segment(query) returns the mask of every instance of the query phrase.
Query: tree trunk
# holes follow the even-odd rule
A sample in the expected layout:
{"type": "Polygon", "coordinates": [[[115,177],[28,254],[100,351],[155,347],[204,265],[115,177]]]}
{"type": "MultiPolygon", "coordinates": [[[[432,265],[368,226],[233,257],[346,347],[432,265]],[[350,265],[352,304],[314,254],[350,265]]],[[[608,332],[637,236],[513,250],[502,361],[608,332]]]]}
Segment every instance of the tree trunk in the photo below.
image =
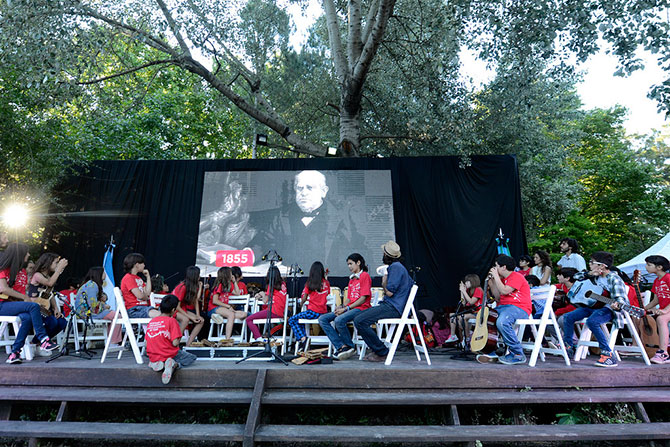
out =
{"type": "Polygon", "coordinates": [[[340,136],[338,148],[340,155],[344,157],[358,157],[360,154],[360,105],[357,110],[353,111],[345,107],[341,107],[340,124],[340,136]]]}

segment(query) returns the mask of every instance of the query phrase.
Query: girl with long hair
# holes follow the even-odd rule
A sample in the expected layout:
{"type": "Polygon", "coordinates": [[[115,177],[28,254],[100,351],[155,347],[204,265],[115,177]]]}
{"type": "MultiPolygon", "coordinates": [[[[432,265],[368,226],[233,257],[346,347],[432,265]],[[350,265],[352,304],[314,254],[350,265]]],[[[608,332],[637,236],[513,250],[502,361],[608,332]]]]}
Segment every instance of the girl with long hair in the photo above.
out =
{"type": "MultiPolygon", "coordinates": [[[[483,290],[480,286],[481,282],[479,276],[475,274],[467,274],[459,284],[460,301],[463,307],[463,310],[469,310],[471,311],[463,315],[464,321],[474,318],[476,312],[482,304],[484,294],[483,290]]],[[[456,318],[450,318],[451,335],[444,343],[450,343],[458,341],[456,318]]],[[[466,332],[464,338],[466,341],[469,336],[469,329],[466,324],[465,330],[466,332]]]]}
{"type": "Polygon", "coordinates": [[[236,319],[241,320],[247,317],[247,312],[236,310],[233,305],[228,302],[231,295],[240,295],[239,287],[230,267],[221,267],[217,273],[217,276],[210,299],[207,316],[216,324],[223,324],[225,318],[225,335],[226,339],[231,339],[234,325],[236,319]]]}
{"type": "Polygon", "coordinates": [[[330,287],[324,267],[321,262],[315,261],[310,268],[309,276],[302,293],[301,300],[304,304],[307,299],[306,305],[307,309],[289,318],[288,323],[292,329],[298,343],[298,350],[305,351],[307,337],[304,326],[298,323],[298,319],[316,319],[327,312],[327,298],[330,293],[330,287]]]}
{"type": "Polygon", "coordinates": [[[0,316],[19,316],[21,323],[6,363],[21,363],[20,353],[29,332],[34,328],[40,349],[47,352],[55,350],[58,346],[51,341],[44,327],[39,305],[31,301],[29,297],[13,289],[17,274],[27,262],[29,257],[28,247],[24,244],[10,243],[0,255],[0,316]],[[13,298],[19,301],[8,301],[13,298]]]}
{"type": "MultiPolygon", "coordinates": [[[[54,296],[50,292],[68,264],[67,259],[61,257],[55,253],[45,253],[40,256],[35,264],[35,271],[28,284],[27,291],[27,295],[32,298],[38,298],[42,294],[41,298],[51,299],[49,315],[44,318],[44,326],[48,335],[52,338],[65,329],[67,325],[67,321],[62,314],[54,296]]],[[[50,353],[38,349],[38,354],[43,355],[50,355],[50,353]]],[[[34,338],[33,343],[37,342],[34,338]]]]}
{"type": "MultiPolygon", "coordinates": [[[[270,318],[283,318],[288,294],[286,284],[281,275],[280,271],[276,266],[272,266],[267,272],[266,281],[267,288],[265,292],[259,292],[255,295],[255,299],[262,300],[265,305],[269,302],[270,293],[272,297],[272,306],[270,318]],[[272,284],[272,290],[270,290],[270,284],[272,284]]],[[[265,306],[262,310],[248,316],[245,321],[252,334],[254,341],[263,341],[260,330],[253,320],[265,320],[270,312],[270,309],[265,306]]]]}
{"type": "Polygon", "coordinates": [[[204,320],[200,315],[200,307],[199,302],[201,299],[203,291],[203,285],[200,280],[200,269],[196,266],[189,266],[186,271],[184,280],[177,285],[171,294],[178,296],[179,302],[175,316],[179,323],[182,334],[189,324],[193,324],[186,345],[189,347],[201,330],[204,324],[204,320]]]}
{"type": "Polygon", "coordinates": [[[371,280],[365,260],[359,253],[352,253],[346,258],[347,265],[351,273],[348,285],[348,293],[343,304],[336,307],[334,311],[320,316],[318,320],[320,326],[335,348],[334,358],[341,360],[348,358],[355,353],[354,343],[348,325],[362,311],[371,307],[371,280]]]}
{"type": "Polygon", "coordinates": [[[535,276],[540,279],[540,285],[548,285],[551,283],[552,267],[552,263],[549,254],[543,250],[539,250],[535,252],[534,257],[533,257],[535,265],[531,270],[530,274],[535,276]]]}

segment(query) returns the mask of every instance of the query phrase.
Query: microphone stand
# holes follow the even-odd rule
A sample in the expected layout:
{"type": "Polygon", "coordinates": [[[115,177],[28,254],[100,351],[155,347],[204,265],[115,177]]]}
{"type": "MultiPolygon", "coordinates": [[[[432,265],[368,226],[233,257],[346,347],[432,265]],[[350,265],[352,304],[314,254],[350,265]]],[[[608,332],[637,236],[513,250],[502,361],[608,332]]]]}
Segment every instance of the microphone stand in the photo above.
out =
{"type": "Polygon", "coordinates": [[[247,356],[237,361],[236,364],[257,357],[269,354],[270,358],[267,362],[278,361],[288,367],[288,363],[271,349],[271,334],[270,329],[272,316],[272,312],[274,289],[275,274],[273,272],[273,267],[275,267],[275,263],[282,259],[275,250],[270,250],[267,254],[263,256],[263,260],[269,257],[270,261],[269,289],[268,299],[267,316],[264,331],[265,344],[264,345],[264,350],[247,356]]]}
{"type": "Polygon", "coordinates": [[[48,363],[58,358],[70,355],[84,359],[91,360],[95,353],[96,352],[86,349],[86,340],[87,330],[90,323],[90,316],[91,312],[87,297],[85,292],[82,292],[83,296],[82,299],[85,304],[86,312],[84,319],[84,331],[82,343],[83,343],[82,347],[71,354],[68,345],[70,335],[74,324],[78,324],[75,321],[76,313],[76,309],[72,309],[67,324],[65,338],[62,346],[60,352],[48,359],[45,363],[48,363]]]}
{"type": "Polygon", "coordinates": [[[463,309],[463,301],[459,299],[459,303],[454,314],[450,316],[450,320],[454,320],[456,323],[457,331],[460,325],[462,340],[458,344],[460,352],[451,356],[451,359],[456,360],[470,360],[469,355],[473,355],[468,346],[468,341],[466,335],[466,327],[465,315],[473,311],[470,309],[463,309]]]}

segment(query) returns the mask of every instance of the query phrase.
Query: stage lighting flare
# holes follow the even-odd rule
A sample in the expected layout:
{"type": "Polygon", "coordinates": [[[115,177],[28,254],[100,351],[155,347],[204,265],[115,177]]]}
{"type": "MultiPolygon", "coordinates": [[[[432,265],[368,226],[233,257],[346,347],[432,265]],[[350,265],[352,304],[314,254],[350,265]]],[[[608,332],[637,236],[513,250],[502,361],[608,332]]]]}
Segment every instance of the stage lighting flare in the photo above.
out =
{"type": "Polygon", "coordinates": [[[23,226],[27,223],[29,215],[28,210],[26,207],[20,204],[10,204],[5,210],[3,216],[3,220],[6,227],[13,228],[18,228],[23,226]]]}

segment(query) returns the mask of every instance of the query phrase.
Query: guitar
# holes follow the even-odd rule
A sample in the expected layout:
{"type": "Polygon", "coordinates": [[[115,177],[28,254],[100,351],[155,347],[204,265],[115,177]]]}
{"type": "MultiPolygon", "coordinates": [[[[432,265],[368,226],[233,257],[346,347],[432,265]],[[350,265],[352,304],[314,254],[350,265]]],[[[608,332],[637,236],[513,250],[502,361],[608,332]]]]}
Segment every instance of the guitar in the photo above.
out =
{"type": "Polygon", "coordinates": [[[36,303],[40,306],[40,311],[41,315],[45,318],[53,314],[52,305],[53,286],[39,289],[39,295],[36,297],[31,297],[32,301],[36,303]]]}
{"type": "MultiPolygon", "coordinates": [[[[643,317],[646,313],[644,309],[627,304],[623,304],[619,303],[620,309],[626,311],[630,314],[634,316],[639,318],[643,317]]],[[[585,297],[594,299],[605,304],[609,304],[618,303],[615,299],[607,297],[594,293],[592,291],[588,291],[585,293],[585,297]]]]}
{"type": "MultiPolygon", "coordinates": [[[[651,315],[646,315],[639,318],[635,318],[636,328],[641,338],[642,343],[649,357],[654,356],[659,347],[659,338],[656,321],[651,315]]],[[[637,295],[638,303],[642,304],[641,293],[639,288],[640,272],[637,268],[634,272],[632,281],[637,295]]]]}
{"type": "Polygon", "coordinates": [[[488,353],[493,352],[497,348],[498,334],[496,324],[497,316],[497,312],[491,311],[487,305],[488,301],[488,285],[489,277],[487,276],[484,285],[484,292],[481,307],[476,316],[476,324],[471,337],[470,348],[472,352],[488,353]]]}

